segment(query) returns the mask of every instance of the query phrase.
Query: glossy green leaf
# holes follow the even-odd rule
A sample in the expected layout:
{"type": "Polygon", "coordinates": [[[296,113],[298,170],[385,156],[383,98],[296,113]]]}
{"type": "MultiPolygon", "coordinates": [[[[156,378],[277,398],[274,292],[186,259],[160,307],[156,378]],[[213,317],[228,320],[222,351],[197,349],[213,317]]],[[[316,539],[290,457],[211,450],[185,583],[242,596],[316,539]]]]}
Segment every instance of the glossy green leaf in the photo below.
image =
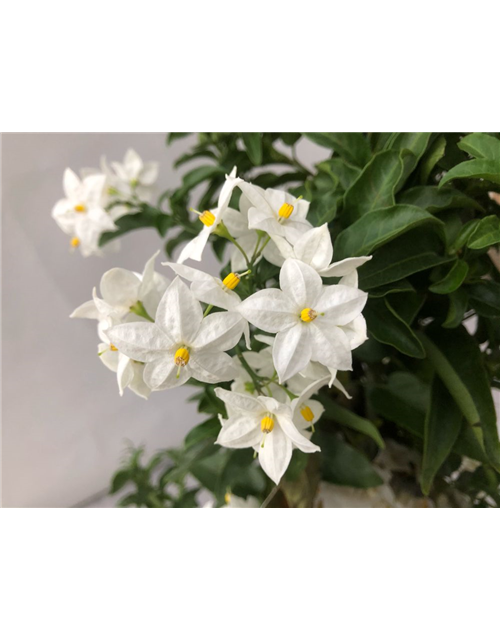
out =
{"type": "Polygon", "coordinates": [[[321,448],[321,470],[323,479],[334,484],[363,488],[378,486],[384,482],[367,458],[361,453],[335,435],[322,432],[318,434],[317,442],[321,448]]]}
{"type": "Polygon", "coordinates": [[[350,187],[345,195],[344,208],[345,213],[351,221],[357,220],[370,211],[387,207],[395,204],[394,191],[403,171],[403,165],[398,151],[388,150],[376,154],[365,167],[357,179],[350,187]]]}
{"type": "Polygon", "coordinates": [[[464,162],[452,168],[441,180],[439,185],[440,187],[454,179],[464,179],[468,178],[481,179],[500,184],[500,163],[498,160],[482,159],[477,159],[464,162]]]}
{"type": "Polygon", "coordinates": [[[432,485],[435,475],[450,453],[460,432],[463,418],[460,410],[440,378],[436,376],[431,387],[431,399],[425,420],[424,435],[424,447],[420,482],[423,493],[427,496],[432,485]]]}
{"type": "Polygon", "coordinates": [[[335,218],[337,210],[337,204],[339,199],[339,195],[332,192],[313,197],[308,212],[308,220],[313,226],[318,227],[333,220],[335,218]]]}
{"type": "Polygon", "coordinates": [[[262,134],[258,133],[242,133],[243,141],[249,158],[254,165],[259,166],[262,164],[263,155],[262,146],[262,134]]]}
{"type": "Polygon", "coordinates": [[[365,309],[364,313],[370,335],[380,342],[395,347],[398,351],[414,358],[421,358],[425,357],[425,352],[418,338],[406,322],[400,317],[396,313],[385,299],[370,299],[365,309]]]}
{"type": "Polygon", "coordinates": [[[438,162],[444,157],[447,141],[444,135],[438,136],[427,150],[422,158],[420,168],[420,183],[425,184],[428,180],[431,173],[438,162]]]}
{"type": "Polygon", "coordinates": [[[331,158],[322,162],[317,165],[318,170],[328,173],[333,178],[341,185],[344,190],[347,190],[360,174],[360,169],[357,168],[340,158],[331,158]]]}
{"type": "Polygon", "coordinates": [[[483,432],[486,452],[491,462],[496,468],[500,469],[500,445],[496,422],[496,414],[488,378],[480,349],[473,337],[462,326],[455,329],[447,329],[431,326],[421,338],[428,356],[437,372],[466,419],[471,426],[480,424],[483,432]]]}
{"type": "Polygon", "coordinates": [[[403,171],[399,183],[396,187],[396,193],[402,187],[408,177],[416,167],[420,159],[425,152],[432,133],[424,133],[416,132],[414,133],[398,133],[390,142],[388,148],[400,151],[403,164],[403,171]]]}
{"type": "Polygon", "coordinates": [[[340,233],[335,243],[335,256],[337,260],[355,256],[368,255],[374,250],[416,227],[423,225],[432,225],[435,231],[442,235],[444,234],[443,223],[423,209],[409,205],[395,205],[395,206],[370,212],[340,233]]]}
{"type": "Polygon", "coordinates": [[[470,249],[479,250],[500,243],[500,218],[494,215],[491,215],[481,219],[472,231],[467,241],[467,245],[470,249]]]}
{"type": "MultiPolygon", "coordinates": [[[[393,294],[409,292],[413,292],[414,288],[408,280],[404,279],[398,281],[386,284],[376,288],[370,289],[369,294],[370,297],[377,298],[383,297],[389,294],[393,294]]],[[[366,288],[360,285],[361,290],[366,290],[366,288]]]]}
{"type": "Polygon", "coordinates": [[[452,258],[443,254],[443,244],[435,234],[430,234],[423,228],[414,230],[376,250],[371,261],[364,264],[359,270],[360,288],[366,291],[383,286],[391,282],[399,281],[415,273],[449,262],[452,258]]]}
{"type": "Polygon", "coordinates": [[[398,197],[398,202],[418,206],[430,212],[428,213],[434,213],[451,208],[456,209],[462,208],[475,209],[480,211],[484,210],[477,201],[465,195],[459,190],[449,187],[440,189],[438,186],[417,186],[401,193],[398,197]]]}
{"type": "Polygon", "coordinates": [[[109,242],[131,231],[143,228],[155,228],[162,237],[166,234],[167,230],[175,224],[173,217],[143,203],[140,211],[133,213],[127,214],[115,220],[117,230],[103,233],[100,238],[99,246],[103,246],[109,242]]]}
{"type": "Polygon", "coordinates": [[[470,237],[474,232],[481,220],[478,219],[473,219],[465,223],[460,230],[457,236],[450,245],[449,248],[450,253],[454,253],[458,251],[463,248],[468,241],[470,237]]]}
{"type": "Polygon", "coordinates": [[[335,150],[336,153],[347,161],[357,166],[362,167],[367,163],[371,155],[369,144],[362,133],[305,133],[304,135],[318,145],[335,150]]]}
{"type": "Polygon", "coordinates": [[[445,320],[442,326],[446,328],[454,328],[460,325],[463,321],[466,310],[467,311],[469,299],[467,293],[464,289],[459,289],[450,294],[449,299],[449,309],[445,320]]]}
{"type": "Polygon", "coordinates": [[[494,160],[500,163],[500,140],[490,135],[483,133],[472,133],[463,138],[458,144],[458,147],[472,156],[480,159],[482,158],[494,160]]]}
{"type": "Polygon", "coordinates": [[[459,288],[464,281],[469,271],[469,266],[464,260],[456,260],[444,278],[429,287],[429,290],[434,293],[443,295],[451,293],[459,288]]]}
{"type": "Polygon", "coordinates": [[[215,177],[223,177],[225,173],[223,169],[218,166],[212,165],[210,166],[204,166],[195,168],[184,175],[182,185],[175,193],[175,199],[177,200],[181,199],[187,195],[189,191],[201,183],[215,177]]]}
{"type": "Polygon", "coordinates": [[[396,313],[399,318],[409,325],[413,323],[417,315],[425,301],[427,296],[426,292],[418,292],[414,291],[402,293],[398,295],[388,295],[386,300],[392,311],[396,313]]]}
{"type": "Polygon", "coordinates": [[[496,318],[500,317],[500,284],[492,281],[483,280],[467,287],[467,291],[470,297],[471,305],[476,311],[480,315],[491,318],[496,318]]]}
{"type": "Polygon", "coordinates": [[[357,431],[373,439],[380,448],[385,448],[385,444],[378,430],[372,422],[356,414],[339,404],[329,396],[324,393],[318,397],[325,410],[324,416],[334,421],[357,431]]]}

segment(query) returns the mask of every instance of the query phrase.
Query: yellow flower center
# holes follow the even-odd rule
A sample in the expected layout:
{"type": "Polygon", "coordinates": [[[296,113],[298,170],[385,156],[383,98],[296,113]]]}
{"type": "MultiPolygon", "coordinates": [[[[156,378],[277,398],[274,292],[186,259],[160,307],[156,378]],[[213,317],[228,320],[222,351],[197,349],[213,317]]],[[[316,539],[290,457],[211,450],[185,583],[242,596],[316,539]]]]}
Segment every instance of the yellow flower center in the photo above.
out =
{"type": "Polygon", "coordinates": [[[301,407],[300,412],[305,421],[308,422],[312,423],[314,419],[314,415],[310,407],[302,404],[302,409],[301,407]]]}
{"type": "Polygon", "coordinates": [[[225,503],[229,505],[231,501],[231,494],[228,492],[226,492],[224,499],[225,499],[225,503]]]}
{"type": "Polygon", "coordinates": [[[261,423],[261,431],[265,433],[266,434],[270,433],[273,430],[274,426],[274,421],[272,417],[267,415],[262,418],[261,423]]]}
{"type": "Polygon", "coordinates": [[[304,308],[301,312],[300,317],[303,322],[310,322],[316,319],[318,314],[317,313],[314,309],[308,308],[304,308]]]}
{"type": "Polygon", "coordinates": [[[112,344],[110,344],[110,350],[113,351],[118,351],[118,349],[112,344]]]}
{"type": "Polygon", "coordinates": [[[210,211],[206,210],[199,216],[201,222],[206,226],[212,226],[215,220],[215,217],[210,211]]]}
{"type": "Polygon", "coordinates": [[[76,205],[75,204],[74,210],[78,213],[85,213],[87,209],[85,205],[81,203],[76,205]]]}
{"type": "Polygon", "coordinates": [[[290,217],[294,210],[294,206],[290,204],[286,203],[284,203],[280,208],[278,214],[281,218],[283,218],[287,219],[290,217]]]}
{"type": "Polygon", "coordinates": [[[238,284],[239,284],[240,280],[240,278],[238,274],[232,272],[224,278],[222,282],[224,286],[231,290],[235,289],[238,284]]]}
{"type": "Polygon", "coordinates": [[[72,239],[71,237],[70,243],[71,247],[76,248],[80,245],[80,241],[77,237],[73,237],[72,239]]]}
{"type": "Polygon", "coordinates": [[[187,365],[189,361],[190,357],[189,352],[185,347],[180,347],[176,352],[174,358],[175,364],[179,367],[183,367],[187,365]]]}

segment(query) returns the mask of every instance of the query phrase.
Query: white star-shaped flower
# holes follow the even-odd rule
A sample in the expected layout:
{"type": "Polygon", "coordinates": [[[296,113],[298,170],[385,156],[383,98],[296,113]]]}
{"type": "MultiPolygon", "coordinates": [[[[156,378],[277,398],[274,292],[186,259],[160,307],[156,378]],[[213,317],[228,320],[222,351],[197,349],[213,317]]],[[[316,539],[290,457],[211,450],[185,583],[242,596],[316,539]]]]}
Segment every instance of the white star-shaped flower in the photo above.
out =
{"type": "Polygon", "coordinates": [[[218,388],[214,392],[225,403],[233,417],[226,420],[220,417],[222,428],[216,443],[229,448],[244,448],[251,447],[258,450],[259,462],[265,473],[278,485],[289,464],[294,446],[307,454],[321,450],[311,442],[299,432],[293,421],[293,415],[291,406],[280,402],[273,398],[262,396],[255,397],[218,388]]]}
{"type": "Polygon", "coordinates": [[[109,166],[104,156],[101,160],[101,169],[105,175],[107,180],[107,184],[108,194],[128,198],[135,195],[142,200],[149,200],[151,193],[151,187],[157,179],[158,175],[158,162],[148,162],[144,163],[140,156],[132,148],[126,152],[123,163],[115,162],[111,162],[109,166]]]}
{"type": "Polygon", "coordinates": [[[144,380],[151,389],[163,389],[176,387],[184,383],[191,377],[203,382],[210,383],[232,380],[234,376],[234,371],[231,357],[224,352],[234,347],[240,339],[243,329],[244,322],[239,314],[228,312],[214,313],[204,318],[200,303],[180,278],[176,277],[167,289],[160,302],[156,314],[155,323],[133,322],[111,328],[107,333],[109,340],[124,354],[135,360],[146,363],[144,371],[144,380]]]}
{"type": "Polygon", "coordinates": [[[311,360],[337,370],[351,370],[351,343],[343,328],[358,318],[366,302],[367,294],[353,287],[342,285],[323,286],[321,277],[311,266],[294,259],[287,259],[280,272],[280,289],[266,289],[253,294],[239,305],[238,310],[247,320],[263,331],[277,334],[273,347],[273,361],[281,384],[306,367],[311,360]]]}
{"type": "Polygon", "coordinates": [[[66,168],[63,179],[63,187],[66,197],[58,201],[52,210],[52,216],[63,232],[71,236],[71,246],[75,248],[79,247],[82,255],[86,257],[93,254],[98,255],[102,253],[98,245],[100,237],[103,232],[116,230],[116,226],[112,218],[103,208],[104,196],[105,176],[100,174],[89,175],[82,180],[70,169],[66,168]]]}
{"type": "Polygon", "coordinates": [[[210,235],[216,231],[218,225],[222,222],[226,212],[234,189],[242,180],[236,177],[236,167],[234,167],[230,175],[226,175],[226,180],[219,195],[217,207],[211,211],[207,210],[199,214],[199,219],[203,223],[203,227],[198,235],[185,245],[179,257],[178,263],[182,263],[189,259],[197,261],[201,261],[203,252],[210,235]]]}

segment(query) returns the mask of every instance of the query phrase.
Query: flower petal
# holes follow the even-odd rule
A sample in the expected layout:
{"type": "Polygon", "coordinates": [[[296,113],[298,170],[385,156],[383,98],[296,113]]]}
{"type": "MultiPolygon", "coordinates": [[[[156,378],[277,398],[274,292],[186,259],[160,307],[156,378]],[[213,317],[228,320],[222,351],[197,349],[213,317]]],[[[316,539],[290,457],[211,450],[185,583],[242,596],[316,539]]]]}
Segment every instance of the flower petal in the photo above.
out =
{"type": "Polygon", "coordinates": [[[239,187],[250,203],[256,208],[268,214],[272,215],[273,212],[271,207],[266,198],[266,192],[261,188],[248,182],[242,181],[239,185],[239,187]]]}
{"type": "Polygon", "coordinates": [[[366,321],[362,315],[359,315],[352,321],[346,325],[340,327],[344,332],[350,342],[351,349],[354,350],[368,339],[366,321]]]}
{"type": "Polygon", "coordinates": [[[219,387],[215,389],[215,395],[227,405],[240,412],[261,414],[266,411],[266,408],[261,401],[256,398],[246,394],[243,394],[226,390],[219,387]]]}
{"type": "Polygon", "coordinates": [[[179,276],[191,282],[202,281],[212,282],[215,279],[210,275],[201,270],[181,264],[172,262],[162,262],[161,265],[169,267],[179,276]]]}
{"type": "Polygon", "coordinates": [[[348,323],[361,313],[366,303],[367,297],[367,293],[357,289],[343,285],[331,285],[323,288],[323,291],[317,301],[315,309],[319,313],[324,313],[328,320],[337,325],[344,325],[348,323]]]}
{"type": "Polygon", "coordinates": [[[333,253],[333,247],[329,229],[326,223],[318,228],[313,228],[304,233],[295,244],[293,248],[296,258],[309,265],[317,271],[328,267],[332,259],[333,253]]]}
{"type": "Polygon", "coordinates": [[[124,164],[128,177],[132,179],[137,178],[143,168],[143,162],[141,158],[135,150],[129,148],[126,153],[124,157],[124,164]]]}
{"type": "Polygon", "coordinates": [[[245,322],[239,313],[229,312],[215,312],[202,319],[200,330],[195,339],[191,343],[192,347],[197,350],[201,349],[226,351],[234,347],[241,337],[244,327],[245,322]]]}
{"type": "Polygon", "coordinates": [[[260,329],[272,333],[290,328],[300,322],[298,309],[294,303],[283,292],[278,289],[264,289],[252,295],[244,300],[236,309],[245,318],[251,323],[260,329]]]}
{"type": "Polygon", "coordinates": [[[202,351],[192,353],[190,359],[188,367],[192,377],[202,382],[213,384],[234,379],[237,373],[232,359],[228,354],[218,351],[202,351]]]}
{"type": "Polygon", "coordinates": [[[120,395],[122,396],[125,388],[127,388],[132,381],[133,377],[134,377],[133,364],[131,359],[123,354],[124,353],[119,353],[117,373],[117,379],[119,390],[120,395]]]}
{"type": "Polygon", "coordinates": [[[297,428],[289,417],[285,415],[279,415],[278,413],[277,418],[280,426],[287,438],[298,448],[305,453],[311,453],[320,451],[322,449],[311,442],[302,435],[300,433],[297,428]]]}
{"type": "Polygon", "coordinates": [[[70,318],[99,319],[99,312],[93,299],[84,303],[78,307],[71,313],[70,318]]]}
{"type": "Polygon", "coordinates": [[[129,307],[135,304],[139,299],[139,289],[141,282],[138,276],[129,270],[121,268],[114,268],[103,274],[100,283],[100,289],[102,297],[106,303],[112,306],[116,306],[129,307]]]}
{"type": "Polygon", "coordinates": [[[227,419],[223,422],[223,426],[215,443],[229,448],[243,448],[252,447],[258,444],[262,437],[260,426],[260,418],[249,415],[227,419]]]}
{"type": "Polygon", "coordinates": [[[322,291],[322,282],[321,278],[315,270],[310,266],[296,259],[286,259],[280,272],[280,287],[287,297],[293,299],[299,312],[306,307],[312,307],[320,296],[322,291]]]}
{"type": "Polygon", "coordinates": [[[318,322],[319,318],[311,324],[310,333],[312,340],[312,360],[319,362],[328,367],[341,370],[351,370],[352,366],[352,356],[349,342],[344,332],[333,324],[326,322],[318,322]]]}
{"type": "Polygon", "coordinates": [[[197,261],[201,261],[203,252],[207,243],[212,227],[203,226],[203,228],[198,235],[185,245],[177,261],[180,264],[184,262],[188,259],[191,259],[197,261]]]}
{"type": "Polygon", "coordinates": [[[106,333],[111,343],[116,346],[118,350],[134,360],[142,362],[147,362],[162,357],[165,352],[172,350],[173,346],[171,341],[164,332],[161,331],[159,327],[152,323],[144,322],[133,322],[116,326],[109,329],[106,333]]]}
{"type": "Polygon", "coordinates": [[[200,303],[196,299],[184,282],[177,276],[168,287],[159,304],[156,315],[156,323],[177,343],[190,345],[197,335],[201,325],[203,314],[200,303]]]}
{"type": "Polygon", "coordinates": [[[155,262],[156,257],[161,253],[158,251],[153,254],[153,255],[146,263],[143,271],[138,293],[138,299],[142,301],[147,294],[154,286],[155,262]]]}
{"type": "Polygon", "coordinates": [[[251,208],[248,213],[249,229],[257,229],[265,232],[271,235],[283,236],[284,232],[283,228],[273,215],[256,208],[251,208]]]}
{"type": "Polygon", "coordinates": [[[312,342],[309,333],[309,328],[303,323],[300,322],[287,330],[278,332],[273,347],[273,362],[281,384],[303,369],[309,363],[312,353],[312,342]]]}
{"type": "Polygon", "coordinates": [[[170,352],[162,357],[147,363],[144,369],[144,380],[149,387],[154,390],[173,388],[184,384],[191,377],[188,365],[184,367],[175,366],[174,353],[170,352]]]}
{"type": "Polygon", "coordinates": [[[196,281],[192,283],[191,290],[196,299],[207,304],[212,305],[227,310],[233,310],[242,301],[237,293],[231,290],[226,290],[222,288],[222,283],[211,277],[209,281],[196,281]]]}
{"type": "Polygon", "coordinates": [[[324,277],[341,277],[350,274],[354,270],[360,267],[368,261],[372,259],[372,256],[363,256],[359,257],[347,258],[341,261],[332,263],[326,268],[321,271],[321,275],[324,277]]]}
{"type": "Polygon", "coordinates": [[[82,184],[76,173],[69,168],[66,168],[63,177],[63,186],[64,192],[67,198],[73,202],[77,203],[84,199],[83,188],[82,184]]]}
{"type": "Polygon", "coordinates": [[[292,454],[292,443],[281,428],[275,427],[272,432],[267,435],[263,446],[259,447],[259,461],[262,468],[267,475],[278,485],[290,462],[292,454]]]}
{"type": "Polygon", "coordinates": [[[159,168],[159,162],[145,162],[142,170],[139,176],[139,180],[142,185],[149,186],[153,184],[157,180],[159,168]]]}

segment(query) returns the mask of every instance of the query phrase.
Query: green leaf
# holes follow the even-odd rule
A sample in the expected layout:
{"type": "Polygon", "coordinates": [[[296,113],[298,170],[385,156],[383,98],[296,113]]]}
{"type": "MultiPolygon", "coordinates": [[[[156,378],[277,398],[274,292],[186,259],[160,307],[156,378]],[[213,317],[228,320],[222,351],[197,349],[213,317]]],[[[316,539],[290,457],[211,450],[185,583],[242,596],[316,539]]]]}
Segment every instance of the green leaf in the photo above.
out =
{"type": "Polygon", "coordinates": [[[395,206],[370,212],[340,233],[335,243],[335,255],[337,260],[355,256],[368,255],[377,248],[420,225],[432,225],[439,234],[444,235],[444,227],[442,222],[424,210],[410,205],[395,205],[395,206]]]}
{"type": "Polygon", "coordinates": [[[319,170],[329,174],[333,178],[338,181],[344,190],[347,190],[358,177],[360,174],[360,169],[359,169],[339,158],[331,158],[316,165],[319,170]]]}
{"type": "Polygon", "coordinates": [[[210,440],[214,441],[221,429],[221,425],[217,417],[213,417],[198,425],[189,432],[185,438],[184,443],[185,448],[189,448],[204,440],[210,439],[210,440]]]}
{"type": "Polygon", "coordinates": [[[215,177],[223,177],[225,172],[221,167],[212,165],[208,166],[204,166],[195,168],[183,176],[182,185],[172,196],[172,198],[178,201],[186,196],[189,192],[192,189],[201,183],[215,177]]]}
{"type": "Polygon", "coordinates": [[[173,142],[177,140],[182,139],[192,134],[190,133],[185,133],[171,132],[173,133],[168,133],[167,138],[167,145],[169,145],[173,143],[173,142]]]}
{"type": "Polygon", "coordinates": [[[449,253],[455,253],[462,249],[476,229],[480,222],[480,219],[474,219],[470,220],[463,225],[458,235],[449,246],[449,253]]]}
{"type": "Polygon", "coordinates": [[[333,220],[336,214],[339,195],[332,192],[326,194],[314,197],[311,202],[308,213],[308,220],[313,226],[318,227],[333,220]]]}
{"type": "MultiPolygon", "coordinates": [[[[409,281],[405,279],[395,282],[386,284],[376,288],[369,290],[369,296],[374,298],[378,298],[383,297],[389,294],[412,292],[415,290],[409,281]]],[[[366,290],[366,287],[360,285],[360,289],[366,290]]]]}
{"type": "Polygon", "coordinates": [[[262,149],[262,133],[242,133],[242,137],[248,156],[251,161],[253,165],[260,166],[262,163],[263,156],[262,149]]]}
{"type": "Polygon", "coordinates": [[[465,280],[469,270],[468,264],[462,260],[456,260],[449,271],[443,279],[430,286],[428,289],[434,293],[443,295],[451,293],[457,290],[465,280]]]}
{"type": "Polygon", "coordinates": [[[494,215],[490,215],[480,220],[478,224],[474,228],[467,241],[467,246],[471,249],[478,250],[500,243],[500,218],[494,215]]]}
{"type": "Polygon", "coordinates": [[[420,159],[425,152],[432,133],[420,133],[398,133],[389,143],[388,148],[394,149],[400,151],[404,167],[399,183],[396,188],[396,193],[403,186],[406,180],[416,167],[420,159]]]}
{"type": "Polygon", "coordinates": [[[444,135],[440,135],[431,145],[422,158],[420,169],[420,180],[421,184],[425,184],[428,180],[431,173],[438,162],[444,157],[446,146],[446,139],[444,135]]]}
{"type": "Polygon", "coordinates": [[[483,280],[467,287],[467,291],[470,297],[471,305],[476,311],[480,315],[491,318],[495,318],[500,317],[500,284],[492,281],[483,280]]]}
{"type": "Polygon", "coordinates": [[[318,443],[321,448],[322,464],[321,470],[323,479],[331,483],[360,488],[367,488],[382,485],[383,481],[372,465],[364,455],[336,436],[322,432],[318,434],[318,443]]]}
{"type": "Polygon", "coordinates": [[[463,289],[459,289],[450,294],[449,298],[450,304],[447,316],[442,326],[446,328],[454,328],[460,325],[464,319],[464,315],[468,307],[468,297],[467,292],[463,289]]]}
{"type": "Polygon", "coordinates": [[[486,452],[491,462],[496,468],[500,470],[500,444],[497,430],[495,409],[487,374],[484,366],[482,354],[475,340],[462,326],[455,329],[443,329],[431,326],[425,334],[421,334],[421,338],[429,358],[438,374],[468,422],[472,426],[480,424],[483,432],[486,452]]]}
{"type": "Polygon", "coordinates": [[[483,209],[477,201],[465,195],[460,191],[450,187],[441,189],[436,186],[417,186],[401,193],[398,198],[399,203],[411,204],[426,209],[430,213],[434,213],[451,208],[467,208],[482,211],[483,209]]]}
{"type": "Polygon", "coordinates": [[[390,295],[386,298],[386,302],[390,305],[391,310],[408,325],[412,324],[425,301],[426,297],[426,292],[405,292],[395,296],[390,295]]]}
{"type": "Polygon", "coordinates": [[[131,231],[143,228],[155,228],[163,238],[169,228],[175,224],[173,217],[164,213],[146,204],[142,204],[142,209],[138,212],[127,214],[114,221],[118,228],[117,230],[103,233],[100,238],[99,242],[99,246],[103,246],[112,240],[117,238],[131,231]]]}
{"type": "Polygon", "coordinates": [[[299,141],[301,137],[301,133],[292,133],[289,132],[285,133],[281,133],[280,136],[282,140],[285,144],[289,146],[293,146],[295,144],[299,141]]]}
{"type": "Polygon", "coordinates": [[[365,167],[357,179],[348,190],[345,195],[345,212],[351,221],[357,220],[370,211],[387,207],[395,204],[394,195],[395,188],[402,174],[403,166],[399,152],[392,150],[377,153],[365,167]]]}
{"type": "Polygon", "coordinates": [[[341,406],[337,402],[324,393],[319,395],[319,399],[325,410],[324,416],[338,423],[353,429],[373,439],[380,448],[385,449],[385,444],[379,432],[373,423],[366,419],[341,406]]]}
{"type": "Polygon", "coordinates": [[[396,313],[385,299],[369,299],[368,303],[365,309],[364,313],[367,323],[369,334],[381,343],[391,345],[404,354],[414,358],[425,358],[425,352],[419,340],[413,331],[405,321],[396,313]]]}
{"type": "Polygon", "coordinates": [[[393,282],[398,281],[413,274],[436,266],[451,261],[451,257],[442,255],[443,251],[442,243],[436,235],[426,233],[425,229],[415,229],[375,251],[373,258],[359,269],[359,285],[362,290],[367,291],[393,282]]]}
{"type": "Polygon", "coordinates": [[[473,133],[463,138],[458,144],[458,147],[472,156],[480,159],[482,158],[495,160],[500,163],[500,140],[490,135],[482,133],[473,133]]]}
{"type": "Polygon", "coordinates": [[[446,174],[441,180],[439,186],[441,187],[448,182],[454,179],[461,179],[470,178],[481,179],[500,184],[500,164],[498,160],[482,159],[477,159],[464,162],[452,168],[446,174]]]}
{"type": "Polygon", "coordinates": [[[123,469],[116,472],[113,477],[111,483],[110,493],[112,494],[116,493],[122,489],[132,478],[134,474],[131,469],[123,469]]]}
{"type": "Polygon", "coordinates": [[[305,136],[317,144],[324,147],[332,149],[348,162],[357,166],[362,167],[368,162],[371,154],[369,145],[366,139],[362,133],[304,133],[305,136]]]}
{"type": "Polygon", "coordinates": [[[435,475],[450,453],[460,432],[463,418],[461,412],[441,380],[436,375],[431,388],[431,399],[425,420],[424,437],[424,447],[420,482],[423,493],[427,496],[432,485],[435,475]]]}

